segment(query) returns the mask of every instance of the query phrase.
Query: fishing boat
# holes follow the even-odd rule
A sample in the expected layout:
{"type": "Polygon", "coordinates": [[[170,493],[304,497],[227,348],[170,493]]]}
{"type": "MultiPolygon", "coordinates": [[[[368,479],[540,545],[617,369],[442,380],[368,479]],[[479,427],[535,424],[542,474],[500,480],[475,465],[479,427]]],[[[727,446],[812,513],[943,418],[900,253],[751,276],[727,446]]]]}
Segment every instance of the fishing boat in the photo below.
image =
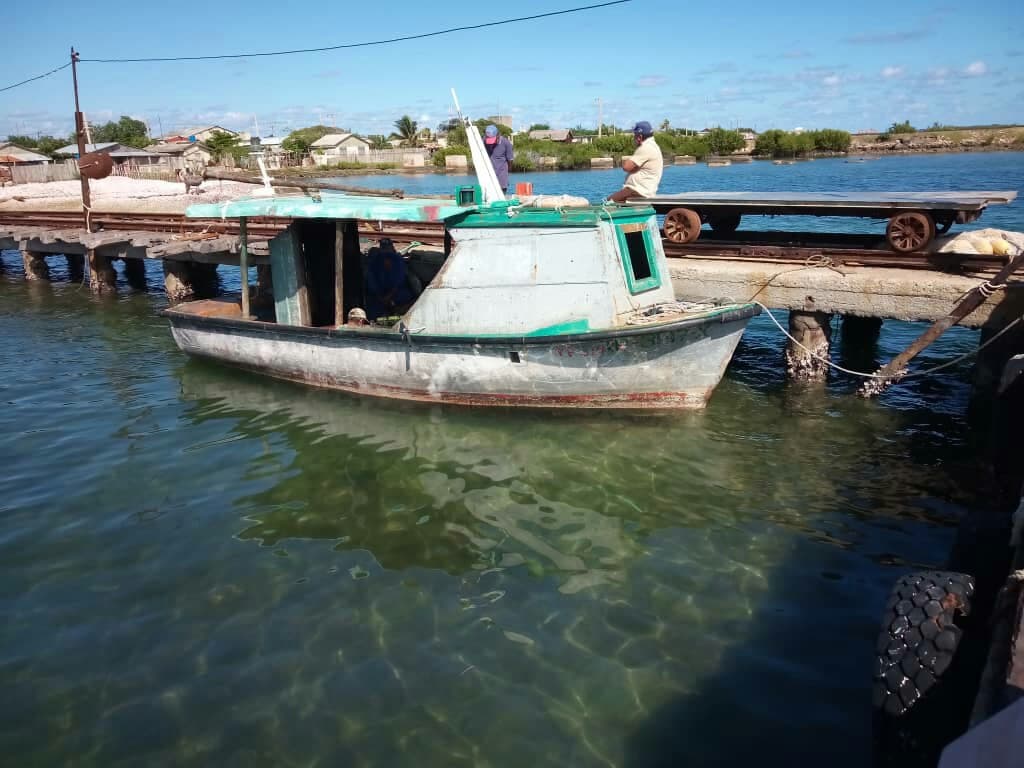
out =
{"type": "Polygon", "coordinates": [[[245,223],[251,216],[291,217],[294,223],[270,242],[273,307],[249,314],[246,281],[241,302],[209,300],[188,302],[165,310],[176,343],[184,352],[275,377],[365,395],[411,400],[472,405],[648,409],[704,407],[722,377],[749,319],[760,312],[754,304],[689,304],[676,302],[653,208],[608,205],[556,208],[531,205],[517,199],[482,202],[477,188],[457,189],[455,198],[387,199],[340,194],[252,198],[189,207],[187,216],[240,219],[242,262],[246,263],[245,223]],[[349,323],[351,310],[366,309],[368,298],[357,224],[361,220],[404,222],[443,221],[446,246],[433,257],[416,260],[422,288],[400,315],[365,325],[349,323]]]}

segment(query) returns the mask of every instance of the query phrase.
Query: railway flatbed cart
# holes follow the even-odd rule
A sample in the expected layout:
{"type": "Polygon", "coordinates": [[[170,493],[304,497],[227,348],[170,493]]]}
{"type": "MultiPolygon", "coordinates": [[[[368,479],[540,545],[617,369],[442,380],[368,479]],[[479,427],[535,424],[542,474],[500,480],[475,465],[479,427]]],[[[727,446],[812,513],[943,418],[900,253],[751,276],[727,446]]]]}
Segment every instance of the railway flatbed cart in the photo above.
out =
{"type": "Polygon", "coordinates": [[[930,191],[924,192],[785,193],[781,192],[696,192],[661,195],[649,198],[631,200],[627,203],[653,206],[656,212],[664,215],[664,236],[671,242],[689,243],[698,239],[703,224],[708,223],[714,232],[728,236],[737,229],[743,216],[756,215],[779,216],[836,216],[887,219],[886,240],[893,250],[904,253],[924,250],[937,234],[945,234],[954,223],[962,224],[976,221],[989,204],[1008,204],[1016,198],[1017,191],[930,191]]]}

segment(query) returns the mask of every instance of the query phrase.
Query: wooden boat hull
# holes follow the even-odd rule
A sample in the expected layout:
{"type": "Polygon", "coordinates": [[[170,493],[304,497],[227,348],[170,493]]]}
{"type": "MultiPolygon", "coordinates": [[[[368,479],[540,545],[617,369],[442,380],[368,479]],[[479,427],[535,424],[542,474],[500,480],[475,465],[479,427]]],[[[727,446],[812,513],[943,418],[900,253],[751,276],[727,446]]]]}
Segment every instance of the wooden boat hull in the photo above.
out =
{"type": "Polygon", "coordinates": [[[630,326],[615,331],[514,338],[424,336],[387,331],[302,327],[207,316],[181,309],[166,310],[176,343],[184,352],[283,379],[364,395],[439,403],[492,406],[652,409],[700,408],[705,406],[723,375],[749,319],[760,312],[757,306],[743,305],[706,315],[647,326],[630,326]]]}

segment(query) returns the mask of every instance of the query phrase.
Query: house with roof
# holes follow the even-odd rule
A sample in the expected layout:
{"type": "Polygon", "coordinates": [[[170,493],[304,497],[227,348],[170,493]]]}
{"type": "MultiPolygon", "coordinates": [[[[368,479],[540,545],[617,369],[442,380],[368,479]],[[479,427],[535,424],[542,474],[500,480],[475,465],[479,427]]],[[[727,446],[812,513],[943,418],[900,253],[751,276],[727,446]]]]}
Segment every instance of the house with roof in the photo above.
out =
{"type": "Polygon", "coordinates": [[[564,143],[571,143],[575,140],[572,131],[568,129],[557,129],[555,130],[535,130],[528,133],[528,138],[532,140],[546,140],[564,143]]]}
{"type": "Polygon", "coordinates": [[[323,165],[342,161],[349,157],[365,154],[370,151],[372,145],[366,140],[352,133],[326,134],[311,144],[310,152],[316,164],[323,165]]]}
{"type": "MultiPolygon", "coordinates": [[[[127,164],[140,165],[155,165],[161,163],[161,157],[149,151],[113,142],[85,144],[86,152],[108,154],[115,166],[127,164]]],[[[61,157],[79,158],[79,153],[77,144],[69,144],[54,151],[54,156],[61,157]]]]}
{"type": "Polygon", "coordinates": [[[189,143],[176,142],[174,143],[163,143],[146,146],[146,151],[153,153],[162,158],[164,164],[176,169],[201,165],[206,166],[211,165],[213,155],[204,144],[197,142],[189,143]]]}
{"type": "Polygon", "coordinates": [[[209,125],[207,126],[199,126],[176,132],[167,135],[161,138],[159,143],[163,144],[176,143],[201,143],[208,140],[217,133],[224,133],[238,138],[239,133],[222,127],[218,125],[209,125]]]}
{"type": "Polygon", "coordinates": [[[7,167],[33,165],[48,165],[51,161],[49,157],[9,142],[0,142],[0,166],[7,167]]]}
{"type": "Polygon", "coordinates": [[[266,137],[253,137],[250,142],[253,152],[261,152],[265,154],[280,154],[284,153],[283,142],[286,137],[278,136],[268,136],[266,137]]]}

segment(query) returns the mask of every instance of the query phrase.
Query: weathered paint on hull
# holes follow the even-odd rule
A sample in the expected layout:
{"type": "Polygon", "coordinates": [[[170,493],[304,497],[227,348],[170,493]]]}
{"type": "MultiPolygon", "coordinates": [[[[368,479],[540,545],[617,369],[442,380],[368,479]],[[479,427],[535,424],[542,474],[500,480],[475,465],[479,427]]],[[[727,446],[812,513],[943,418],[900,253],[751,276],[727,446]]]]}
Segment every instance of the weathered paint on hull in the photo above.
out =
{"type": "Polygon", "coordinates": [[[647,409],[701,408],[705,406],[725,371],[750,315],[724,320],[718,317],[699,323],[677,324],[628,335],[593,338],[581,335],[539,343],[535,340],[449,340],[390,334],[354,334],[341,331],[191,317],[170,312],[174,340],[183,351],[270,376],[363,395],[438,403],[494,406],[647,409]]]}

